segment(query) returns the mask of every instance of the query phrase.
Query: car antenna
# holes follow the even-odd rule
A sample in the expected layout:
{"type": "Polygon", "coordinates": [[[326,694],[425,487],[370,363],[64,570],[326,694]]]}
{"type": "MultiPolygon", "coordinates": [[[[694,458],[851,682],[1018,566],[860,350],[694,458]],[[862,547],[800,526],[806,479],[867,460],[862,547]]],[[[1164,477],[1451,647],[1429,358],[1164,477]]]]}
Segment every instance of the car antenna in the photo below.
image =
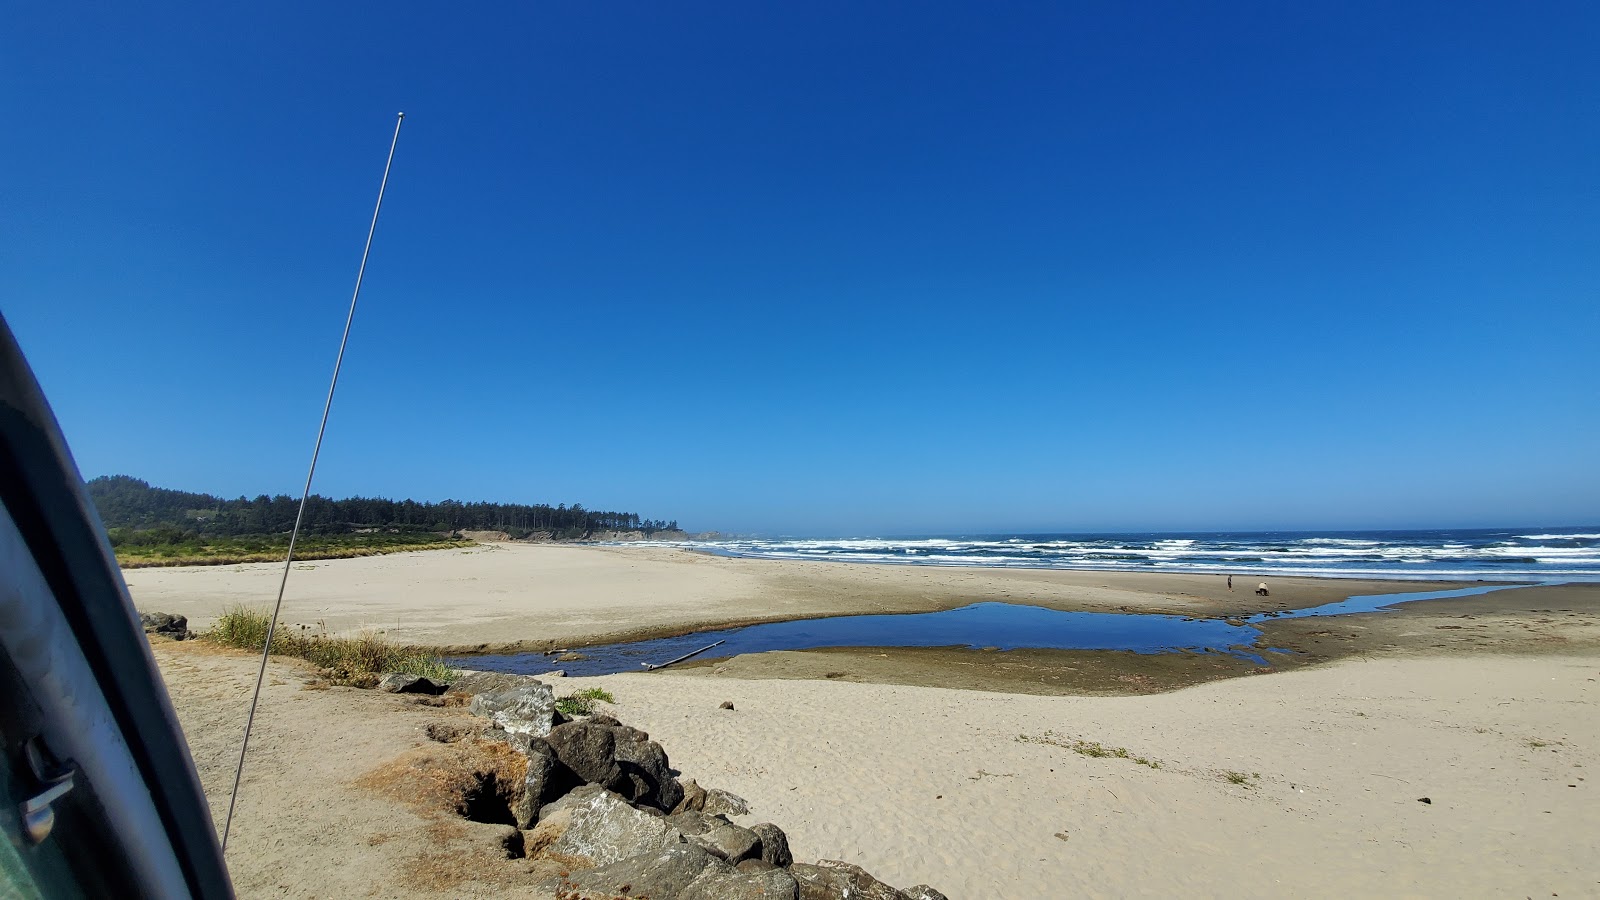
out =
{"type": "Polygon", "coordinates": [[[296,540],[301,527],[344,355],[394,156],[405,114],[401,111],[397,116],[395,128],[358,272],[313,451],[302,496],[289,543],[284,568],[265,641],[237,764],[221,841],[222,849],[225,854],[240,785],[246,752],[265,676],[270,647],[275,630],[293,557],[296,540]]]}

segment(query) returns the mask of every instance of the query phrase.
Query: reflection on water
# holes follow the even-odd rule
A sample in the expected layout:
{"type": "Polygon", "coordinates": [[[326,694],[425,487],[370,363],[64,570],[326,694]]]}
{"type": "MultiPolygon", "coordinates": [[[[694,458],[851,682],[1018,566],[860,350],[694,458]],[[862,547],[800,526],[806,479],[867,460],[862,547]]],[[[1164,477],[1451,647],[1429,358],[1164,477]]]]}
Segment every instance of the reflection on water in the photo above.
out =
{"type": "Polygon", "coordinates": [[[1371,612],[1408,602],[1470,596],[1518,587],[1502,585],[1441,591],[1362,596],[1307,609],[1267,613],[1229,621],[1162,615],[1061,611],[1032,606],[987,602],[940,612],[913,614],[846,616],[769,623],[717,631],[697,632],[677,637],[596,646],[581,649],[584,659],[558,663],[541,653],[459,658],[452,664],[482,670],[537,674],[559,667],[572,677],[642,670],[646,664],[659,665],[719,641],[725,642],[705,655],[711,659],[759,652],[837,647],[958,647],[1012,649],[1122,650],[1143,653],[1191,652],[1231,654],[1264,665],[1269,663],[1256,652],[1261,632],[1251,624],[1275,619],[1371,612]]]}

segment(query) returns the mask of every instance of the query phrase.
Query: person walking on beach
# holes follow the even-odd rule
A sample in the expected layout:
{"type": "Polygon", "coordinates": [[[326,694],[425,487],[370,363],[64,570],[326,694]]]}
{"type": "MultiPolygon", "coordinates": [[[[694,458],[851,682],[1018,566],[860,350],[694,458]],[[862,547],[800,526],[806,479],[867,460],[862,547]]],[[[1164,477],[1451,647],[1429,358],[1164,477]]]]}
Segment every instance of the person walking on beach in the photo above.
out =
{"type": "Polygon", "coordinates": [[[1230,592],[1233,590],[1233,577],[1230,573],[1227,577],[1227,587],[1230,592]]]}

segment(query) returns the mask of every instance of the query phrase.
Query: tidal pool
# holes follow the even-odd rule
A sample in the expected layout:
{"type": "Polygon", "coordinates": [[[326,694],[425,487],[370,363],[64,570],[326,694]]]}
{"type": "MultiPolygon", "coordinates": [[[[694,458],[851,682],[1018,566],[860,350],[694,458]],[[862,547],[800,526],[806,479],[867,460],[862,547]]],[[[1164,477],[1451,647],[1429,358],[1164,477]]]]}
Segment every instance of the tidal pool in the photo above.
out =
{"type": "Polygon", "coordinates": [[[1494,585],[1444,591],[1352,596],[1343,601],[1305,609],[1265,613],[1228,621],[1167,615],[1063,611],[990,601],[933,613],[845,616],[767,623],[732,629],[696,632],[682,636],[580,648],[581,660],[559,662],[542,653],[464,657],[450,660],[452,665],[481,670],[536,674],[558,668],[575,677],[639,671],[650,665],[660,665],[719,641],[724,642],[702,655],[708,659],[771,651],[845,647],[957,647],[1011,649],[1121,650],[1149,654],[1179,652],[1224,653],[1267,665],[1257,644],[1262,632],[1251,624],[1276,619],[1379,611],[1402,603],[1478,595],[1522,585],[1494,585]]]}

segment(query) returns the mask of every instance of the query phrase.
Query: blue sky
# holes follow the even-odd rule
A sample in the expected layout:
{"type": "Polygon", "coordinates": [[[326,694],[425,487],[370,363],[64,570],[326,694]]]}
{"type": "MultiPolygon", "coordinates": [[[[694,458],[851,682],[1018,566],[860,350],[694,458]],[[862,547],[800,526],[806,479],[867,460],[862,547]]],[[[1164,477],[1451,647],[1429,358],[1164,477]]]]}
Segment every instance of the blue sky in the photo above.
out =
{"type": "Polygon", "coordinates": [[[131,473],[161,485],[231,495],[299,491],[396,110],[408,114],[318,477],[322,494],[570,502],[680,520],[688,528],[797,533],[1380,527],[1595,523],[1600,506],[1600,9],[1590,4],[850,4],[510,4],[454,9],[435,4],[29,5],[11,11],[0,48],[0,307],[30,358],[86,475],[131,473]]]}

